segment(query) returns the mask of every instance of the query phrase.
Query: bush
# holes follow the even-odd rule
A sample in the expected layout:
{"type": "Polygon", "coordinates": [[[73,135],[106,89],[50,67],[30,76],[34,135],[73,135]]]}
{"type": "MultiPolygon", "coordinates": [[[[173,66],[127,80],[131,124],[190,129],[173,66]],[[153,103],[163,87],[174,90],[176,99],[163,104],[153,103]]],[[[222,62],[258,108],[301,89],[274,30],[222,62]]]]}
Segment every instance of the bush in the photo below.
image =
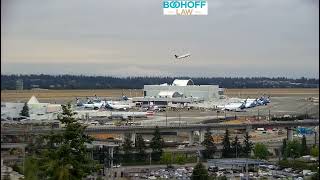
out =
{"type": "Polygon", "coordinates": [[[312,155],[314,157],[319,157],[319,150],[317,146],[313,146],[315,147],[312,147],[310,151],[310,155],[312,155]]]}
{"type": "Polygon", "coordinates": [[[185,156],[181,155],[177,155],[175,158],[175,161],[174,162],[180,165],[182,165],[186,163],[186,159],[185,156]]]}
{"type": "Polygon", "coordinates": [[[313,171],[317,171],[318,164],[316,163],[311,163],[305,162],[298,160],[282,160],[278,162],[281,167],[286,167],[286,168],[288,167],[300,170],[309,169],[313,171]]]}

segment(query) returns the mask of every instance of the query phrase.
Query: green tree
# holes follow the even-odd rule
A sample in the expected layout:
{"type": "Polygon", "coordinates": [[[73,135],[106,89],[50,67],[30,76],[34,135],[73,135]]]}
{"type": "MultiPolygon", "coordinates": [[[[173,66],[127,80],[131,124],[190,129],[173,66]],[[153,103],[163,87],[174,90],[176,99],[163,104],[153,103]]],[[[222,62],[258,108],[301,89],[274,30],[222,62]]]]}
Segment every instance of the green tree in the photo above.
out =
{"type": "Polygon", "coordinates": [[[77,122],[74,118],[75,113],[72,111],[70,102],[66,105],[62,105],[62,113],[57,117],[62,124],[66,124],[64,130],[60,132],[52,132],[48,135],[44,136],[47,143],[44,145],[44,149],[41,150],[40,154],[35,157],[39,166],[39,171],[38,176],[40,176],[40,179],[58,179],[56,180],[69,179],[71,180],[76,179],[81,179],[97,171],[99,167],[94,160],[92,160],[88,154],[88,150],[85,144],[90,144],[93,139],[84,132],[86,127],[77,122]]]}
{"type": "Polygon", "coordinates": [[[223,139],[222,145],[223,143],[222,156],[222,157],[227,158],[227,157],[231,157],[231,148],[230,143],[229,132],[227,128],[223,139]]]}
{"type": "Polygon", "coordinates": [[[178,165],[182,165],[186,163],[186,157],[184,155],[180,154],[179,154],[175,156],[175,163],[180,164],[178,165]]]}
{"type": "Polygon", "coordinates": [[[172,165],[173,159],[172,153],[170,152],[166,152],[162,154],[161,159],[160,161],[168,166],[172,165]]]}
{"type": "Polygon", "coordinates": [[[127,162],[131,161],[133,159],[132,157],[132,153],[134,149],[133,146],[133,142],[131,140],[130,134],[126,134],[124,139],[124,143],[122,145],[122,149],[124,152],[124,160],[127,162]]]}
{"type": "Polygon", "coordinates": [[[244,155],[244,156],[248,158],[250,156],[253,146],[253,144],[250,140],[251,137],[247,131],[244,137],[243,147],[242,152],[244,155]]]}
{"type": "Polygon", "coordinates": [[[287,144],[286,151],[287,157],[290,157],[295,159],[296,158],[300,157],[301,156],[300,152],[301,154],[301,145],[298,140],[292,140],[294,141],[289,141],[287,144]]]}
{"type": "Polygon", "coordinates": [[[313,146],[310,151],[310,155],[312,155],[314,157],[319,157],[319,148],[317,146],[313,146]]]}
{"type": "Polygon", "coordinates": [[[211,133],[209,129],[208,129],[205,134],[204,136],[204,140],[201,144],[206,147],[205,148],[204,152],[203,150],[204,158],[209,159],[209,158],[213,158],[214,154],[215,153],[217,148],[216,147],[211,133]]]}
{"type": "Polygon", "coordinates": [[[306,141],[306,138],[304,134],[301,141],[301,150],[300,155],[307,155],[308,153],[308,149],[306,141]]]}
{"type": "Polygon", "coordinates": [[[40,175],[39,168],[39,163],[36,158],[37,157],[32,156],[28,156],[24,161],[24,173],[25,179],[30,180],[28,179],[33,180],[38,180],[39,178],[39,173],[40,175]]]}
{"type": "Polygon", "coordinates": [[[201,162],[200,162],[196,164],[192,173],[191,180],[207,180],[209,179],[208,172],[207,170],[201,162]]]}
{"type": "Polygon", "coordinates": [[[30,117],[29,112],[29,108],[27,104],[28,103],[25,103],[22,110],[21,109],[20,115],[23,116],[30,117]]]}
{"type": "Polygon", "coordinates": [[[152,149],[152,159],[156,161],[159,161],[162,154],[163,150],[164,143],[162,138],[160,134],[160,132],[158,127],[157,125],[153,134],[153,137],[151,141],[150,146],[152,149]]]}
{"type": "Polygon", "coordinates": [[[237,158],[241,152],[242,151],[242,147],[237,136],[236,136],[234,140],[231,144],[231,151],[234,156],[235,157],[237,158]]]}
{"type": "Polygon", "coordinates": [[[146,147],[145,142],[141,134],[138,134],[137,136],[135,145],[137,152],[138,159],[144,161],[146,157],[146,153],[145,151],[146,147]]]}
{"type": "Polygon", "coordinates": [[[257,143],[256,145],[255,143],[254,150],[253,149],[255,157],[257,157],[259,159],[267,159],[269,155],[269,152],[266,146],[267,145],[265,145],[261,143],[257,143]]]}
{"type": "Polygon", "coordinates": [[[287,158],[287,154],[286,150],[287,146],[287,139],[283,139],[282,145],[281,148],[281,153],[283,158],[281,159],[286,160],[287,158]]]}

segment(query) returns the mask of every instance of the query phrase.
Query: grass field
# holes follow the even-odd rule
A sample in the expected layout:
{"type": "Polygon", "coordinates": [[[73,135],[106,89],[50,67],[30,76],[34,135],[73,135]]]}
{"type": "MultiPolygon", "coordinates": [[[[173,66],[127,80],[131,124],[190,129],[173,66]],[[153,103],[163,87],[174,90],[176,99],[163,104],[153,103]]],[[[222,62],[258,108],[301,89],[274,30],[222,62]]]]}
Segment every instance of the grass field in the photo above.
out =
{"type": "MultiPolygon", "coordinates": [[[[123,95],[130,97],[139,96],[143,96],[143,89],[113,89],[99,90],[95,89],[93,90],[25,90],[21,91],[11,90],[5,90],[1,91],[1,101],[12,101],[14,102],[19,101],[23,102],[28,100],[32,95],[35,95],[39,101],[44,102],[49,102],[55,101],[57,102],[74,100],[77,97],[82,98],[89,97],[93,97],[95,94],[99,97],[120,97],[123,95]]],[[[299,95],[306,96],[314,96],[319,97],[319,89],[317,88],[271,88],[269,89],[225,89],[225,95],[230,96],[248,96],[257,97],[263,94],[274,96],[301,96],[299,95]]]]}

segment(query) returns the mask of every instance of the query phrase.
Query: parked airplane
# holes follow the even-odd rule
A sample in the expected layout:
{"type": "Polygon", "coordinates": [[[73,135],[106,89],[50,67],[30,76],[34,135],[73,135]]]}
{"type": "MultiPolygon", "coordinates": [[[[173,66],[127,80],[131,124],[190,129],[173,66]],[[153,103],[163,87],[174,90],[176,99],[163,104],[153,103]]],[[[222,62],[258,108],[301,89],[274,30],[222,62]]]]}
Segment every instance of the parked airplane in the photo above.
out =
{"type": "Polygon", "coordinates": [[[221,106],[217,106],[219,109],[224,110],[230,111],[234,111],[238,112],[239,111],[243,111],[244,107],[245,109],[246,100],[243,102],[235,103],[231,103],[221,106]]]}
{"type": "Polygon", "coordinates": [[[179,59],[186,58],[191,56],[192,55],[188,53],[183,55],[177,56],[179,55],[174,55],[176,59],[179,59]]]}
{"type": "Polygon", "coordinates": [[[132,106],[128,104],[120,104],[120,102],[111,101],[107,101],[105,105],[105,107],[109,109],[120,110],[126,110],[132,108],[132,106]]]}
{"type": "Polygon", "coordinates": [[[112,112],[110,116],[109,117],[110,119],[117,118],[122,118],[120,119],[125,120],[135,118],[146,118],[150,116],[153,116],[154,115],[154,111],[148,111],[146,112],[112,112]]]}
{"type": "Polygon", "coordinates": [[[244,108],[251,108],[257,106],[257,99],[247,99],[247,100],[244,106],[246,107],[244,108]]]}
{"type": "Polygon", "coordinates": [[[253,99],[248,99],[246,106],[246,108],[248,108],[262,105],[266,105],[271,102],[269,98],[270,98],[270,96],[266,97],[265,95],[263,96],[259,97],[261,98],[253,99]]]}
{"type": "Polygon", "coordinates": [[[76,100],[76,106],[83,106],[83,104],[77,97],[76,100]]]}
{"type": "Polygon", "coordinates": [[[84,108],[97,109],[98,109],[106,105],[106,102],[104,101],[97,100],[91,101],[91,100],[86,103],[82,104],[84,108]]]}

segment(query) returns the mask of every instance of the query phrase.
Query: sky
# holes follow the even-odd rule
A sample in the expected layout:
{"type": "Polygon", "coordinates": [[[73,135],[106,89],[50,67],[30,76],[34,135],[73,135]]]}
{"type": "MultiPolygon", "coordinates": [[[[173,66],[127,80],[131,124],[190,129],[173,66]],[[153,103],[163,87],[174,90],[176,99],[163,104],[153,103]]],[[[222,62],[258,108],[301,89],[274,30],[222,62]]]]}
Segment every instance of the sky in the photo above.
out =
{"type": "Polygon", "coordinates": [[[125,76],[171,76],[210,77],[282,77],[297,78],[301,77],[318,78],[319,74],[319,0],[208,0],[208,16],[164,16],[162,10],[162,1],[146,0],[119,0],[115,1],[101,0],[53,0],[49,1],[39,0],[2,0],[1,5],[1,74],[69,74],[125,76]],[[182,54],[190,52],[192,57],[182,60],[175,60],[174,54],[182,54]]]}

